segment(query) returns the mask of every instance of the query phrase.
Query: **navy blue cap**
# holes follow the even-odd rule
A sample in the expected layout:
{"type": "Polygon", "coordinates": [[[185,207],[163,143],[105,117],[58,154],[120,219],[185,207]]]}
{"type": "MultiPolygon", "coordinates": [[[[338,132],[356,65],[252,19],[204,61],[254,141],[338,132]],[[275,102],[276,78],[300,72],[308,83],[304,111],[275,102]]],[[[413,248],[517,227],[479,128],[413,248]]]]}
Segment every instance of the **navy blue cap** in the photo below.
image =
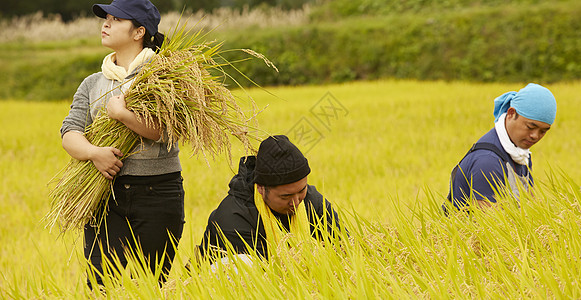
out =
{"type": "Polygon", "coordinates": [[[148,32],[153,36],[158,32],[158,27],[161,17],[157,8],[148,0],[114,0],[110,5],[102,4],[94,4],[92,8],[94,13],[99,17],[104,18],[109,14],[115,17],[123,19],[131,19],[135,20],[140,24],[145,27],[148,32]]]}

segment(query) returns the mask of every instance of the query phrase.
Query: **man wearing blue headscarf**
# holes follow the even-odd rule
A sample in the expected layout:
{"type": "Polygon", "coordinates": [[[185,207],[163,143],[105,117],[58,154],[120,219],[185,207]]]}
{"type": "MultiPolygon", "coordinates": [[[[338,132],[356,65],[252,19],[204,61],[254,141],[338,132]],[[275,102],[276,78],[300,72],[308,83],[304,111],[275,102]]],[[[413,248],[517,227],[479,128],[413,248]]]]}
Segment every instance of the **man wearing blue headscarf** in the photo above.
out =
{"type": "MultiPolygon", "coordinates": [[[[530,173],[532,166],[530,147],[542,139],[555,120],[557,107],[555,97],[548,89],[537,84],[531,83],[518,92],[507,92],[494,100],[494,108],[495,126],[475,143],[458,165],[453,169],[450,180],[451,188],[448,198],[450,204],[458,209],[462,209],[475,204],[481,207],[487,207],[496,202],[495,193],[507,186],[518,199],[519,185],[526,190],[533,184],[533,179],[530,173]]],[[[443,209],[447,211],[444,204],[443,209]]]]}

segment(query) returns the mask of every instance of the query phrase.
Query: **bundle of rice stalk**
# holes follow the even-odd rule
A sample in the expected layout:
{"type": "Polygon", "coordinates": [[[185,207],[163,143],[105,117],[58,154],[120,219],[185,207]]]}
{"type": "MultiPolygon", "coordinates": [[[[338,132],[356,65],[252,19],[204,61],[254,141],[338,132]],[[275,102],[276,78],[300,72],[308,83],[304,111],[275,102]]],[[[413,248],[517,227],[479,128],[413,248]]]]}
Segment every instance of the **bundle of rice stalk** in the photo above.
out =
{"type": "MultiPolygon", "coordinates": [[[[139,120],[149,126],[157,126],[163,130],[169,149],[176,142],[189,144],[194,154],[202,152],[205,157],[226,153],[230,160],[230,135],[236,137],[243,145],[247,152],[254,152],[249,139],[259,139],[250,132],[255,115],[247,118],[234,97],[224,84],[224,78],[229,76],[221,67],[231,64],[223,59],[221,63],[217,62],[223,51],[220,44],[213,42],[197,42],[201,32],[191,35],[184,27],[177,28],[171,37],[166,40],[159,53],[135,76],[125,97],[127,108],[135,113],[139,120]]],[[[44,218],[50,228],[58,224],[63,232],[73,229],[82,229],[85,224],[98,225],[102,219],[112,188],[113,182],[107,179],[96,169],[91,161],[80,161],[72,158],[67,166],[55,177],[56,185],[49,193],[52,204],[51,210],[44,218]]],[[[107,117],[104,106],[99,115],[90,126],[86,127],[85,136],[94,145],[104,147],[115,147],[124,153],[122,160],[132,155],[131,151],[139,151],[140,137],[120,122],[107,117]]],[[[260,58],[276,69],[267,59],[251,50],[242,49],[242,51],[260,58]]]]}

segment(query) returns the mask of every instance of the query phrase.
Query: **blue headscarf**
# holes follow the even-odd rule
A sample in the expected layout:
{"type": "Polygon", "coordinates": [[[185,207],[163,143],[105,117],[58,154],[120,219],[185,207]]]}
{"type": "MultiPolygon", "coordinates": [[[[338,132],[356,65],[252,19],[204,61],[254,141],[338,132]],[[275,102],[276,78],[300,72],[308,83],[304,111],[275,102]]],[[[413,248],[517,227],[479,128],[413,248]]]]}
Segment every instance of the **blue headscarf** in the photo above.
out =
{"type": "Polygon", "coordinates": [[[551,92],[546,88],[537,84],[529,83],[528,85],[517,92],[512,91],[505,93],[494,100],[494,111],[495,123],[503,113],[507,112],[510,107],[514,107],[517,113],[526,118],[546,123],[550,125],[555,121],[557,107],[555,98],[551,92]]]}

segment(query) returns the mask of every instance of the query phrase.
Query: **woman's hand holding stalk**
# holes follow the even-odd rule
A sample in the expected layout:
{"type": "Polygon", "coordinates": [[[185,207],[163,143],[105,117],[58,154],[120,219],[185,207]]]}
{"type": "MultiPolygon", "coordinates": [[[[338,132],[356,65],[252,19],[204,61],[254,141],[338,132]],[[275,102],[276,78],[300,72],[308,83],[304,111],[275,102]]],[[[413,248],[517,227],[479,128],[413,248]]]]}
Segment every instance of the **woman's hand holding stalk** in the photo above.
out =
{"type": "Polygon", "coordinates": [[[85,161],[90,160],[101,174],[111,181],[114,175],[116,175],[120,170],[123,164],[119,158],[124,155],[119,149],[112,147],[101,147],[91,144],[81,132],[69,131],[63,137],[62,144],[64,149],[74,158],[81,161],[85,161]]]}
{"type": "Polygon", "coordinates": [[[119,158],[124,155],[120,150],[113,147],[102,147],[94,146],[92,151],[91,160],[95,166],[103,176],[110,180],[113,180],[114,176],[119,172],[123,164],[119,158]]]}
{"type": "Polygon", "coordinates": [[[107,113],[110,118],[118,121],[124,124],[128,128],[139,135],[145,138],[156,141],[160,139],[161,135],[161,131],[158,125],[154,122],[151,126],[147,126],[144,122],[141,122],[133,112],[127,109],[126,104],[125,97],[124,93],[110,98],[106,108],[107,108],[107,113]]]}

